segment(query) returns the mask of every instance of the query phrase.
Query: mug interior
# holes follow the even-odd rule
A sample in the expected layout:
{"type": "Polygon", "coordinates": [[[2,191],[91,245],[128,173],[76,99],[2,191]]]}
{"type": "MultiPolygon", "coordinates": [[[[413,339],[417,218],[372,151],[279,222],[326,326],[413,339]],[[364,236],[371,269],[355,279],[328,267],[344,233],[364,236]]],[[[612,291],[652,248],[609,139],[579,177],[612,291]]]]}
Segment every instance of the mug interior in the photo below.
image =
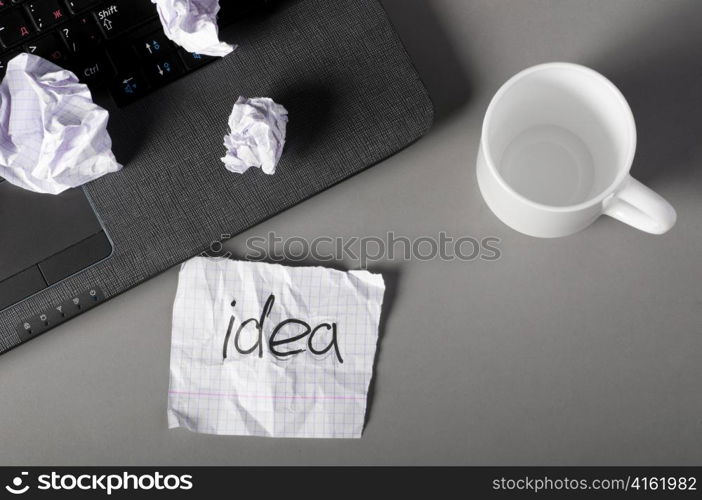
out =
{"type": "Polygon", "coordinates": [[[636,133],[632,113],[625,99],[612,83],[595,71],[573,64],[558,63],[539,66],[524,71],[505,84],[491,104],[486,121],[485,136],[487,154],[498,174],[509,187],[528,200],[543,205],[563,207],[585,203],[606,192],[631,167],[636,141],[636,133]]]}

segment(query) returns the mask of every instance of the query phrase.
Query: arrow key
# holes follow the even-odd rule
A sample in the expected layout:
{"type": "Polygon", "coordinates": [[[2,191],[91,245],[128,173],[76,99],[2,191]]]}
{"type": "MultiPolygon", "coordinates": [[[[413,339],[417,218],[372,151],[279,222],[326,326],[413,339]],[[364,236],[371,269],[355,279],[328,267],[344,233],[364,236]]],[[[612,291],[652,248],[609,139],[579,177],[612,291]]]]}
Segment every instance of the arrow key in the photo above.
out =
{"type": "Polygon", "coordinates": [[[110,91],[118,106],[122,107],[144,96],[148,90],[148,86],[139,73],[135,71],[122,73],[116,76],[112,81],[110,85],[110,91]]]}
{"type": "Polygon", "coordinates": [[[180,63],[175,54],[171,54],[170,56],[161,57],[149,62],[144,65],[146,76],[149,82],[155,87],[163,85],[181,76],[184,72],[180,63]]]}
{"type": "Polygon", "coordinates": [[[173,43],[167,38],[163,32],[157,32],[135,43],[135,48],[140,57],[147,59],[158,57],[173,50],[173,43]]]}

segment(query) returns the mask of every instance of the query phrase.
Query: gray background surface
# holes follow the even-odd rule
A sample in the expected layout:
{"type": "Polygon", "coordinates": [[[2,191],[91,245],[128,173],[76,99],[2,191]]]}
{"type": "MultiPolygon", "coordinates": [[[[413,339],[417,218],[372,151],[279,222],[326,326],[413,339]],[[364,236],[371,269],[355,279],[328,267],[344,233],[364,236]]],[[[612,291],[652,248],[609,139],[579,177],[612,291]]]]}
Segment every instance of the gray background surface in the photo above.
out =
{"type": "MultiPolygon", "coordinates": [[[[702,33],[700,0],[387,0],[383,2],[436,102],[436,126],[422,141],[382,164],[235,238],[227,247],[242,256],[247,238],[274,232],[279,236],[384,236],[388,230],[409,237],[448,235],[501,238],[502,258],[496,262],[393,260],[369,266],[385,275],[389,285],[369,421],[361,441],[313,441],[204,436],[166,428],[171,306],[177,281],[176,268],[8,354],[0,359],[0,464],[165,464],[531,464],[699,464],[702,460],[702,218],[702,33]],[[488,211],[477,189],[474,171],[482,116],[491,96],[505,79],[526,66],[555,59],[587,64],[611,78],[630,100],[639,128],[639,146],[633,174],[669,199],[679,212],[678,225],[665,237],[651,237],[605,217],[577,236],[549,241],[528,238],[506,228],[488,211]]],[[[335,266],[350,269],[358,264],[350,259],[335,266]]]]}

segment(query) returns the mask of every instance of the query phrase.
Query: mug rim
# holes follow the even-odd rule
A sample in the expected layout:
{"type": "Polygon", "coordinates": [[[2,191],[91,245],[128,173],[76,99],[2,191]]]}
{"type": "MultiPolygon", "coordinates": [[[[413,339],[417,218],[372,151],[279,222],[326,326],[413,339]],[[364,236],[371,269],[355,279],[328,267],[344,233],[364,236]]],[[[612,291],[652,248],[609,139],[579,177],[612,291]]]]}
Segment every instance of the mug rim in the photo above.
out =
{"type": "Polygon", "coordinates": [[[516,74],[504,83],[492,98],[487,109],[481,132],[481,141],[488,169],[502,187],[512,196],[533,207],[554,212],[571,212],[585,209],[602,202],[613,194],[630,173],[637,145],[637,130],[632,110],[628,102],[618,87],[603,75],[588,67],[574,63],[560,62],[552,62],[535,65],[525,69],[516,74]],[[495,108],[498,103],[505,94],[509,90],[525,77],[533,73],[554,68],[585,73],[604,84],[621,104],[631,133],[624,167],[620,169],[612,183],[595,196],[577,204],[561,206],[544,204],[528,198],[517,192],[501,175],[492,156],[488,134],[495,108]]]}

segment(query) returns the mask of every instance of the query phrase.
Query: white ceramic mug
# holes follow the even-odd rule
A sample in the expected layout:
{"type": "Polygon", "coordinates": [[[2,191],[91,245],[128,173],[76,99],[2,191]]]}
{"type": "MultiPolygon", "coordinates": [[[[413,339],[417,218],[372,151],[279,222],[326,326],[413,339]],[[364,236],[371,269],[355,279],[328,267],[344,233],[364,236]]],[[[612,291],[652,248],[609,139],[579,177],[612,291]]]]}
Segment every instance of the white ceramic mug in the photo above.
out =
{"type": "Polygon", "coordinates": [[[631,109],[620,91],[602,75],[586,67],[568,63],[549,63],[526,69],[509,80],[496,94],[489,106],[483,126],[477,169],[479,187],[489,207],[507,225],[523,233],[538,237],[561,237],[580,231],[605,214],[643,231],[655,234],[665,233],[675,225],[676,213],[672,206],[660,196],[629,175],[636,148],[636,127],[631,109]]]}

